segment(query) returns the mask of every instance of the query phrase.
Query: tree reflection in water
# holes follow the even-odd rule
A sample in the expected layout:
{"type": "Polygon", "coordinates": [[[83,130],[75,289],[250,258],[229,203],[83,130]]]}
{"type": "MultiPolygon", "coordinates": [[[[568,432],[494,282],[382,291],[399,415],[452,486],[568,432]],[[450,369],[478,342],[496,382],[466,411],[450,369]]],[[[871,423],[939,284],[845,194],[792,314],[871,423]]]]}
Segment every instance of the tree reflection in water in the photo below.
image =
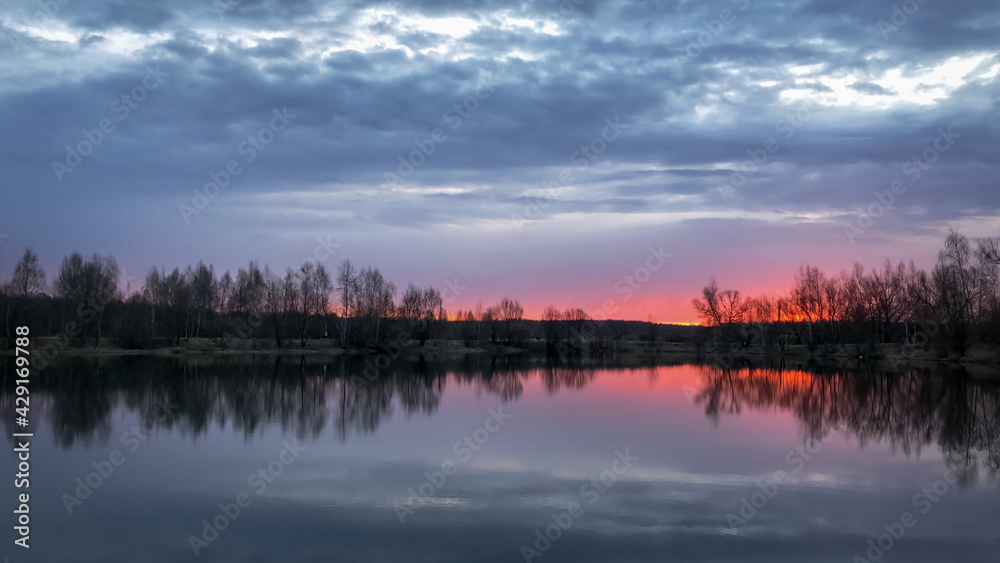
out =
{"type": "MultiPolygon", "coordinates": [[[[435,413],[446,384],[473,385],[477,392],[495,396],[508,403],[521,397],[524,379],[539,371],[550,393],[565,387],[580,388],[593,378],[593,369],[569,368],[541,359],[467,357],[448,364],[424,361],[392,363],[370,382],[360,376],[366,364],[363,358],[338,357],[332,358],[235,355],[198,358],[131,356],[87,358],[63,357],[33,381],[34,414],[44,413],[52,425],[57,443],[66,449],[78,444],[106,444],[110,438],[112,412],[122,407],[140,420],[159,414],[158,404],[173,405],[169,417],[157,420],[157,427],[177,429],[181,435],[196,439],[214,425],[239,431],[249,440],[266,425],[277,424],[284,431],[291,431],[301,440],[316,439],[331,420],[340,441],[353,435],[371,433],[398,408],[408,415],[435,413]]],[[[13,409],[13,381],[4,384],[0,407],[13,409]]],[[[7,358],[0,358],[0,369],[4,369],[7,358]]],[[[8,431],[13,431],[12,421],[7,420],[8,431]]]]}
{"type": "MultiPolygon", "coordinates": [[[[527,380],[537,377],[548,394],[586,387],[601,369],[644,369],[654,381],[659,376],[653,363],[611,357],[563,362],[550,358],[526,356],[498,357],[469,356],[450,362],[414,361],[392,363],[371,383],[359,377],[366,364],[362,357],[230,356],[195,358],[132,356],[62,359],[32,381],[32,413],[49,419],[57,442],[66,449],[78,444],[105,444],[110,440],[112,413],[124,407],[140,420],[158,414],[160,402],[175,406],[168,417],[156,422],[159,428],[172,428],[196,441],[214,425],[242,432],[247,441],[272,424],[302,440],[315,440],[331,422],[338,440],[373,432],[398,409],[409,416],[435,413],[446,385],[472,386],[477,394],[493,396],[504,402],[519,400],[527,380]]],[[[938,444],[953,467],[966,469],[970,479],[980,464],[995,476],[1000,468],[1000,380],[971,378],[963,372],[932,369],[889,372],[860,368],[786,368],[780,365],[725,370],[700,365],[702,384],[693,400],[711,418],[753,410],[789,410],[800,422],[805,440],[820,440],[835,432],[855,437],[862,447],[871,442],[884,442],[910,456],[929,444],[938,444]]],[[[14,404],[13,381],[6,378],[0,398],[0,408],[10,412],[14,404]]],[[[0,370],[11,374],[10,357],[0,358],[0,370]]],[[[15,431],[9,416],[6,420],[8,435],[15,431]]]]}
{"type": "Polygon", "coordinates": [[[972,378],[960,370],[930,369],[887,372],[875,369],[813,368],[808,371],[784,369],[780,364],[776,367],[745,367],[730,371],[708,366],[702,367],[703,386],[693,399],[695,403],[704,407],[706,415],[716,420],[723,414],[737,414],[750,409],[767,410],[776,408],[791,411],[800,422],[805,440],[820,440],[835,432],[856,438],[862,447],[872,442],[884,442],[908,455],[919,454],[923,447],[934,443],[941,448],[947,463],[967,479],[975,479],[980,469],[985,469],[994,477],[1000,469],[1000,380],[972,378]]]}

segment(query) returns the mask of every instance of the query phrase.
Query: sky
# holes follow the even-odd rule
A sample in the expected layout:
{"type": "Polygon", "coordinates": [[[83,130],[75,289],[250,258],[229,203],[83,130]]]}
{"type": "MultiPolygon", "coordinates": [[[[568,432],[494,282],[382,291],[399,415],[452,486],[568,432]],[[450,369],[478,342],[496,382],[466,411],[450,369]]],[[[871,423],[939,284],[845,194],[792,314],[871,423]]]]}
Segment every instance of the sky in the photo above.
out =
{"type": "Polygon", "coordinates": [[[72,252],[116,256],[135,289],[150,267],[182,267],[203,260],[224,272],[256,259],[280,271],[311,259],[333,271],[342,259],[377,267],[401,288],[408,282],[444,288],[450,310],[517,297],[533,317],[547,305],[585,308],[596,317],[681,322],[696,320],[689,302],[711,278],[753,294],[785,292],[803,262],[837,273],[858,261],[873,267],[888,257],[929,268],[950,228],[972,237],[1000,235],[1000,50],[1000,8],[995,1],[802,0],[462,1],[359,2],[200,0],[161,2],[126,0],[0,0],[0,277],[6,277],[26,246],[36,251],[51,280],[62,257],[72,252]]]}

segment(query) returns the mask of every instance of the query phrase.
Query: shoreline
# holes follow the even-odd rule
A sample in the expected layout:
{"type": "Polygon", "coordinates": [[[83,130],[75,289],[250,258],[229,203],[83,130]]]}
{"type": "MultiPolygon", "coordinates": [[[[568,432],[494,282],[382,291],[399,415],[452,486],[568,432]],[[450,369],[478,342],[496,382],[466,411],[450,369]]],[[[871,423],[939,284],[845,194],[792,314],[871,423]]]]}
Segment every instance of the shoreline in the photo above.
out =
{"type": "MultiPolygon", "coordinates": [[[[371,357],[386,355],[393,359],[449,359],[470,355],[492,357],[553,355],[557,357],[582,357],[608,354],[633,356],[639,359],[682,359],[708,364],[733,361],[743,358],[777,359],[825,363],[842,363],[846,360],[875,365],[889,365],[893,367],[939,365],[956,367],[960,366],[995,367],[1000,375],[1000,347],[975,346],[963,357],[952,354],[941,357],[932,350],[908,350],[901,344],[882,345],[875,356],[866,357],[857,353],[855,345],[823,345],[810,352],[805,345],[790,346],[783,350],[767,350],[752,346],[736,349],[726,346],[715,349],[689,342],[612,341],[590,343],[582,347],[574,347],[565,343],[557,343],[552,351],[544,341],[530,341],[518,346],[489,342],[467,345],[459,340],[429,340],[422,346],[413,340],[395,348],[388,342],[376,347],[341,347],[329,340],[308,340],[305,347],[297,346],[274,347],[272,343],[245,340],[229,341],[221,348],[215,339],[182,339],[180,345],[143,349],[126,349],[102,342],[100,346],[89,346],[58,348],[53,337],[43,337],[36,340],[31,348],[58,352],[42,357],[70,356],[79,357],[127,356],[195,357],[210,356],[260,355],[264,356],[371,357]]],[[[13,350],[0,350],[0,356],[13,355],[13,350]]]]}

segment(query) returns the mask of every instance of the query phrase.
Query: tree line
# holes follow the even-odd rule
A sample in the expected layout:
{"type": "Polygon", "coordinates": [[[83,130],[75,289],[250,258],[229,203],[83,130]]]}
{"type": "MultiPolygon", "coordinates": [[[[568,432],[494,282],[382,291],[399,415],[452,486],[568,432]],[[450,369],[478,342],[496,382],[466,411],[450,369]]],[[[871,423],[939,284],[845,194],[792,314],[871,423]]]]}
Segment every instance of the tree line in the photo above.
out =
{"type": "Polygon", "coordinates": [[[881,267],[868,270],[857,262],[852,271],[829,275],[808,264],[801,266],[790,291],[784,295],[751,297],[737,289],[720,290],[714,279],[692,303],[704,325],[713,327],[712,339],[738,348],[756,345],[781,351],[790,344],[807,344],[812,351],[821,346],[855,344],[861,353],[874,353],[883,344],[895,343],[944,353],[953,352],[963,355],[974,344],[1000,344],[1000,293],[998,239],[981,239],[972,245],[967,237],[953,231],[949,234],[932,270],[928,272],[915,267],[912,261],[894,264],[888,259],[881,267]]]}
{"type": "MultiPolygon", "coordinates": [[[[571,353],[623,340],[696,340],[694,331],[647,322],[594,320],[583,309],[546,307],[540,320],[527,320],[519,300],[504,297],[493,305],[449,313],[440,290],[408,284],[402,293],[376,267],[360,267],[345,259],[332,276],[319,261],[278,272],[253,260],[244,267],[218,275],[215,268],[202,262],[180,269],[151,268],[138,288],[122,281],[122,272],[114,257],[74,253],[63,260],[50,284],[35,252],[27,248],[7,281],[0,280],[0,335],[9,343],[17,326],[30,325],[33,336],[55,336],[59,347],[100,344],[102,339],[127,349],[178,345],[182,339],[213,338],[217,347],[306,347],[309,340],[330,339],[345,347],[376,347],[388,340],[426,342],[431,339],[463,340],[467,346],[488,343],[522,346],[529,341],[543,341],[552,350],[571,353]]],[[[857,263],[851,271],[831,276],[808,264],[801,266],[791,289],[786,295],[752,297],[737,289],[720,289],[713,279],[693,303],[711,342],[739,350],[756,345],[773,352],[804,343],[810,350],[854,344],[860,354],[874,354],[885,343],[963,354],[975,343],[1000,344],[1000,255],[996,238],[971,242],[960,233],[950,233],[932,271],[919,270],[910,262],[891,263],[869,270],[857,263]]]]}
{"type": "Polygon", "coordinates": [[[360,267],[350,260],[341,261],[333,274],[317,261],[279,272],[252,260],[246,266],[219,274],[214,266],[200,262],[182,269],[151,268],[138,288],[123,277],[115,257],[74,253],[63,260],[50,284],[35,252],[27,248],[8,281],[0,280],[0,338],[9,341],[18,325],[29,325],[33,335],[56,337],[58,348],[104,343],[131,349],[177,346],[183,339],[210,339],[220,348],[305,348],[309,340],[328,339],[344,347],[386,347],[387,342],[415,341],[422,346],[430,339],[459,340],[469,347],[490,344],[520,347],[542,340],[561,354],[575,354],[585,347],[608,348],[614,341],[670,339],[679,341],[688,337],[670,327],[635,321],[597,321],[580,308],[561,311],[548,306],[541,320],[528,320],[518,299],[504,297],[494,304],[467,310],[446,311],[447,301],[438,289],[408,284],[402,292],[375,267],[360,267]]]}
{"type": "MultiPolygon", "coordinates": [[[[181,339],[212,338],[223,344],[232,338],[267,341],[263,346],[305,346],[309,339],[331,338],[345,345],[364,345],[385,340],[388,331],[402,331],[422,345],[435,336],[448,317],[441,292],[433,287],[418,287],[410,282],[402,293],[375,267],[358,267],[350,260],[342,261],[332,277],[323,264],[308,262],[280,273],[251,260],[247,266],[217,275],[215,267],[202,263],[171,271],[154,267],[148,272],[141,287],[121,286],[122,271],[113,256],[71,254],[62,261],[51,285],[35,253],[29,247],[17,263],[9,280],[0,280],[0,311],[3,315],[2,337],[10,340],[17,326],[30,325],[33,335],[60,337],[69,345],[87,344],[98,345],[105,336],[126,349],[179,344],[181,339]]],[[[496,305],[470,312],[459,312],[457,317],[478,326],[477,340],[516,342],[519,338],[524,309],[516,299],[503,298],[496,305]]]]}

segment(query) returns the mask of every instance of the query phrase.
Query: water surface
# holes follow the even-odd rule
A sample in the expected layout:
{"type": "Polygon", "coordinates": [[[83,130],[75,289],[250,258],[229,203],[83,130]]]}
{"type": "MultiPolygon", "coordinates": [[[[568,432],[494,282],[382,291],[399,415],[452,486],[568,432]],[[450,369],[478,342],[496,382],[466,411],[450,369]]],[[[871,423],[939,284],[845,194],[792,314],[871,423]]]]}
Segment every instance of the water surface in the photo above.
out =
{"type": "MultiPolygon", "coordinates": [[[[1000,384],[951,371],[928,370],[887,373],[861,367],[817,369],[777,365],[725,370],[702,365],[638,366],[614,359],[560,365],[539,359],[468,358],[450,363],[425,362],[390,366],[374,383],[355,377],[361,366],[341,359],[242,357],[189,360],[149,357],[64,359],[47,368],[32,384],[32,549],[6,548],[13,561],[336,561],[605,562],[850,561],[883,542],[882,562],[997,561],[1000,535],[1000,384]]],[[[13,398],[5,381],[3,412],[13,412],[13,398]]],[[[13,448],[6,448],[4,467],[15,467],[13,448]]],[[[8,503],[13,509],[15,492],[8,479],[8,503]]]]}

